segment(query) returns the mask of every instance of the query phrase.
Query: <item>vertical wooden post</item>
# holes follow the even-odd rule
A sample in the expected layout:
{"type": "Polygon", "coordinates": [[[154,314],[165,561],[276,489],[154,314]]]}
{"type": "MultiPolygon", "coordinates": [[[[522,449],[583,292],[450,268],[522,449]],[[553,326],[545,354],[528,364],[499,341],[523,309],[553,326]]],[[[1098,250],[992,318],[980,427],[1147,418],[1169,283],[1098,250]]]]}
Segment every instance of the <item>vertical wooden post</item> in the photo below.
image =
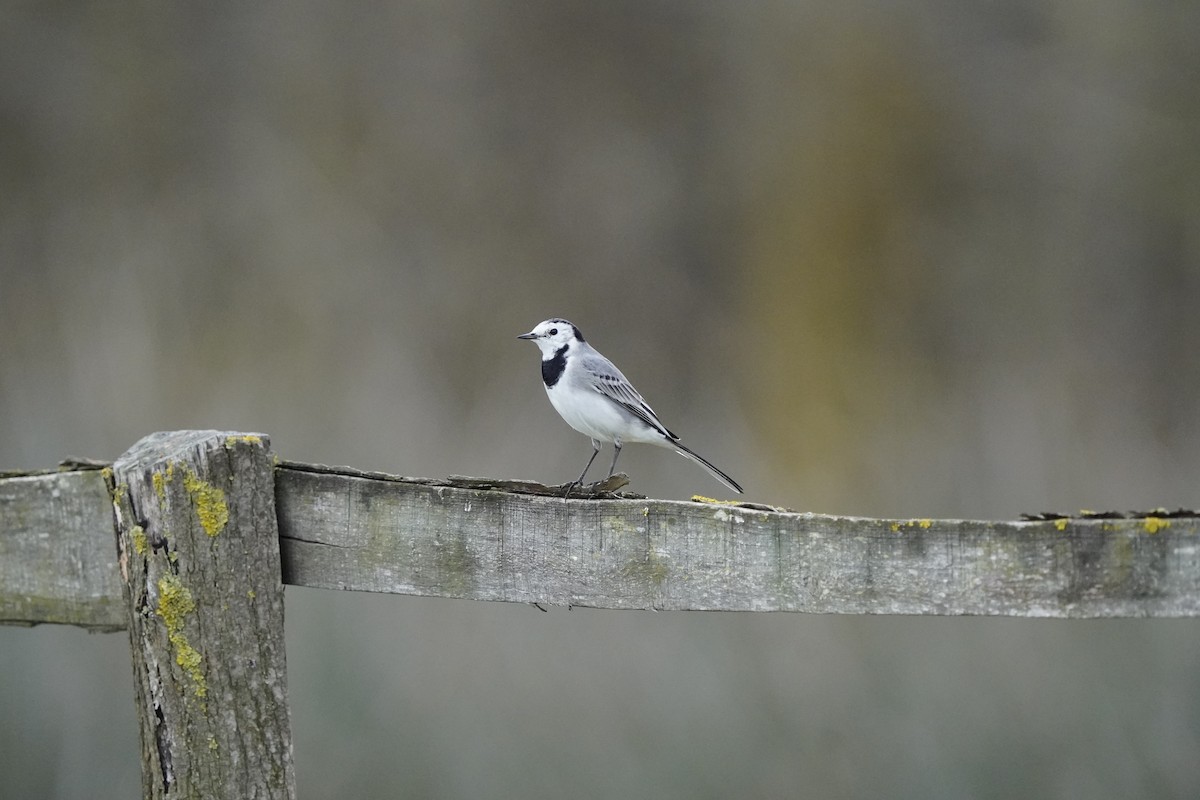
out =
{"type": "Polygon", "coordinates": [[[144,798],[293,798],[295,791],[286,685],[282,588],[274,490],[274,467],[267,436],[209,431],[154,433],[138,442],[114,464],[112,482],[120,568],[125,587],[143,765],[144,798]]]}

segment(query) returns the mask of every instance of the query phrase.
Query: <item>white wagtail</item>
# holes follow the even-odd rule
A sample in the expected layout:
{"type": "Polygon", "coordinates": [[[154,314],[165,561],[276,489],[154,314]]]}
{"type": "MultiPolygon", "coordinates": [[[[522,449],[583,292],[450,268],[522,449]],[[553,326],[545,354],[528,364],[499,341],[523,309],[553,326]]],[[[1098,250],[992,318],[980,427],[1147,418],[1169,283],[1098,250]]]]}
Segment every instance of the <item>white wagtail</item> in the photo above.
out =
{"type": "Polygon", "coordinates": [[[725,486],[739,493],[743,492],[742,487],[721,470],[680,442],[678,436],[666,428],[640,394],[611,361],[588,344],[577,327],[567,320],[555,318],[540,322],[532,331],[516,338],[533,340],[542,353],[541,372],[546,391],[554,408],[571,427],[591,438],[593,452],[580,476],[568,486],[567,494],[582,481],[604,442],[613,443],[615,450],[609,473],[611,478],[623,444],[629,442],[642,442],[672,449],[704,467],[725,486]]]}

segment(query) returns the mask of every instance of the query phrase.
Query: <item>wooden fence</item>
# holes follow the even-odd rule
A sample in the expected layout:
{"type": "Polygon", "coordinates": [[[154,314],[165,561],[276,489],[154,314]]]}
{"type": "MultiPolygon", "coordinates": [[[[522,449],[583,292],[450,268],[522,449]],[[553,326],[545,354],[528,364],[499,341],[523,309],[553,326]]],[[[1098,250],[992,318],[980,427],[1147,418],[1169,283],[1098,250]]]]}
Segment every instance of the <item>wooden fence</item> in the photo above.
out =
{"type": "Polygon", "coordinates": [[[1200,521],[1190,511],[1046,518],[1008,522],[833,517],[730,502],[678,502],[612,495],[616,478],[594,499],[564,499],[540,484],[470,479],[427,480],[275,461],[265,435],[184,430],[147,436],[110,466],[73,462],[54,472],[0,475],[0,622],[21,625],[59,622],[102,631],[129,630],[146,797],[292,798],[294,789],[283,630],[283,584],[455,598],[622,609],[766,611],[866,614],[998,615],[1032,617],[1192,617],[1200,614],[1200,521]]]}

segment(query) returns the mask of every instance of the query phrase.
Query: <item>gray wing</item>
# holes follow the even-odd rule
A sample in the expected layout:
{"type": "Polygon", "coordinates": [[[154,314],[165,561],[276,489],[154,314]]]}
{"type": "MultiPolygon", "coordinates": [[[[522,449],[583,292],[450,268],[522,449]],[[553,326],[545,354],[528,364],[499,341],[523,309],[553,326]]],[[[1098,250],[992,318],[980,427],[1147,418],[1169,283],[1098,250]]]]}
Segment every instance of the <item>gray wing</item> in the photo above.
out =
{"type": "Polygon", "coordinates": [[[662,423],[653,410],[620,371],[608,359],[597,353],[593,352],[581,360],[587,379],[594,390],[616,403],[673,441],[679,438],[662,423]]]}

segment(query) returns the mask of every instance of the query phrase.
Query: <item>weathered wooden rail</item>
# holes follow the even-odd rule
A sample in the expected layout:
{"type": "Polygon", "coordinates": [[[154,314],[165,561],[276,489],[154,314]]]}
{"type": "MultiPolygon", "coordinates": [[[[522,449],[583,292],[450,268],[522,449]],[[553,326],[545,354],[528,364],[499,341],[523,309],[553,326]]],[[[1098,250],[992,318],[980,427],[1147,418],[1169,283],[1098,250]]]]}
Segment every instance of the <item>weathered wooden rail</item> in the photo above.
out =
{"type": "Polygon", "coordinates": [[[293,797],[294,785],[286,694],[282,585],[617,609],[772,611],[863,614],[1002,615],[1032,617],[1190,617],[1200,615],[1200,520],[1188,513],[992,522],[945,520],[881,520],[786,512],[749,504],[664,501],[605,493],[602,499],[562,499],[545,486],[504,481],[411,479],[273,460],[265,435],[186,430],[147,436],[109,468],[80,465],[58,471],[0,477],[0,622],[14,624],[63,623],[93,629],[130,631],[141,733],[144,793],[146,797],[293,797]]]}

